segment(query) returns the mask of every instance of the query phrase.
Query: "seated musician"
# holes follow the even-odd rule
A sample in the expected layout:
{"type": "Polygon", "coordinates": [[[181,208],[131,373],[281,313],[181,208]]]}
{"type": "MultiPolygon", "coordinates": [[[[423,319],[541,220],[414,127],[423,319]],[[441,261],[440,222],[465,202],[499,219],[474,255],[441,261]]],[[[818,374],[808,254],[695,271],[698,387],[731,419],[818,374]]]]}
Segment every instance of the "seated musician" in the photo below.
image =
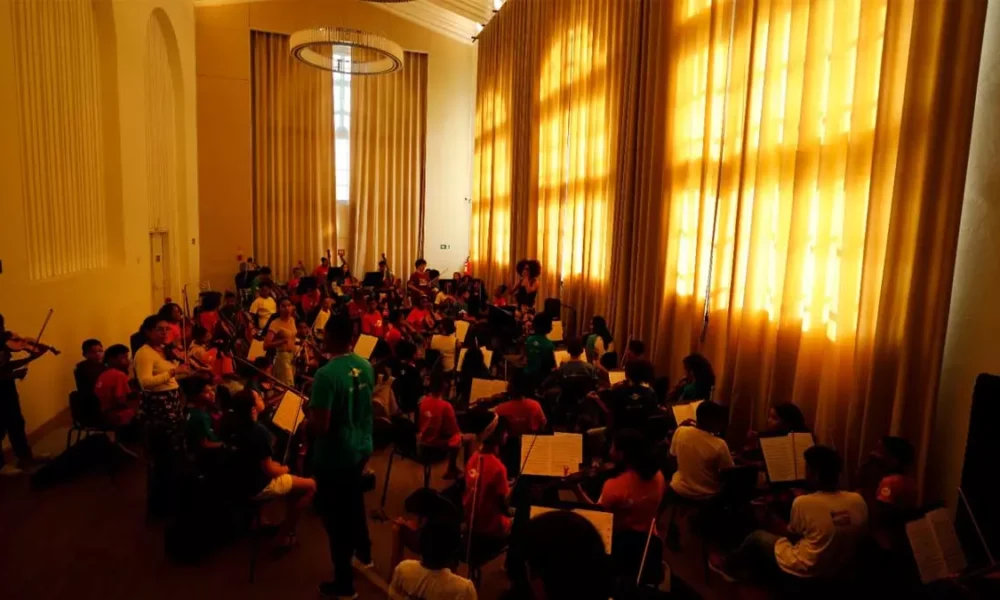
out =
{"type": "Polygon", "coordinates": [[[262,282],[257,291],[258,296],[251,305],[249,312],[256,317],[256,323],[257,328],[263,330],[267,325],[272,316],[277,312],[277,304],[272,295],[271,283],[267,281],[262,282]]]}
{"type": "Polygon", "coordinates": [[[434,302],[434,306],[443,312],[445,309],[445,305],[456,301],[452,282],[445,281],[435,297],[434,302]]]}
{"type": "Polygon", "coordinates": [[[77,363],[74,372],[77,388],[80,393],[90,396],[99,377],[107,368],[104,363],[104,347],[98,339],[86,339],[82,345],[82,354],[85,359],[77,363]]]}
{"type": "Polygon", "coordinates": [[[275,284],[272,278],[272,269],[268,266],[262,266],[259,271],[252,281],[250,287],[251,293],[257,294],[261,286],[265,283],[272,287],[272,293],[275,284]]]}
{"type": "Polygon", "coordinates": [[[199,377],[190,377],[183,380],[183,386],[187,407],[186,438],[189,450],[200,458],[215,450],[223,447],[223,443],[217,435],[213,424],[217,411],[215,407],[215,388],[210,379],[199,377]]]}
{"type": "Polygon", "coordinates": [[[406,322],[405,314],[400,310],[395,310],[390,313],[385,330],[384,340],[389,347],[391,352],[395,352],[398,343],[403,339],[409,328],[406,322]]]}
{"type": "Polygon", "coordinates": [[[533,381],[527,374],[521,372],[515,374],[508,386],[508,399],[495,407],[494,411],[497,415],[506,419],[509,424],[511,433],[517,436],[538,433],[544,429],[547,423],[545,414],[539,402],[530,397],[534,392],[533,381]]]}
{"type": "Polygon", "coordinates": [[[914,460],[914,450],[909,441],[899,436],[883,436],[861,468],[858,479],[861,485],[860,492],[871,512],[872,530],[877,542],[886,549],[907,547],[905,523],[918,517],[918,503],[917,484],[915,478],[908,472],[914,460]]]}
{"type": "Polygon", "coordinates": [[[415,306],[422,298],[429,298],[431,291],[431,282],[430,275],[427,271],[427,262],[422,258],[415,260],[415,271],[411,274],[407,283],[407,292],[415,306]]]}
{"type": "MultiPolygon", "coordinates": [[[[609,372],[618,369],[618,361],[616,352],[605,352],[598,360],[597,370],[598,376],[598,389],[603,390],[611,388],[609,372]]],[[[625,382],[619,382],[619,386],[624,385],[625,382]]]]}
{"type": "Polygon", "coordinates": [[[418,440],[420,450],[428,449],[428,457],[432,456],[435,452],[448,457],[448,467],[443,479],[456,479],[460,474],[457,461],[459,452],[463,442],[463,436],[458,424],[454,408],[445,398],[449,388],[449,382],[444,372],[439,368],[432,373],[428,391],[419,402],[418,415],[418,440]]]}
{"type": "Polygon", "coordinates": [[[359,289],[354,291],[352,300],[348,302],[346,307],[349,318],[356,321],[361,320],[363,316],[367,311],[368,307],[368,302],[364,290],[359,289]]]}
{"type": "Polygon", "coordinates": [[[225,319],[230,324],[235,325],[237,320],[237,314],[239,313],[239,309],[237,297],[235,293],[230,291],[226,291],[223,297],[223,301],[222,306],[218,312],[221,319],[225,319]]]}
{"type": "Polygon", "coordinates": [[[419,534],[419,543],[421,551],[421,561],[406,560],[399,563],[394,569],[389,588],[389,598],[432,600],[476,600],[477,596],[476,589],[471,581],[452,572],[458,565],[458,558],[462,549],[460,529],[458,519],[444,517],[433,517],[421,526],[419,534]]]}
{"type": "Polygon", "coordinates": [[[361,320],[361,332],[365,334],[380,338],[384,337],[385,333],[384,317],[378,305],[378,298],[373,294],[367,298],[365,312],[361,320]]]}
{"type": "Polygon", "coordinates": [[[188,349],[188,357],[197,368],[208,369],[212,367],[215,357],[211,347],[212,337],[212,333],[208,330],[200,325],[196,325],[192,330],[191,342],[188,349]]]}
{"type": "Polygon", "coordinates": [[[481,349],[477,345],[467,349],[464,360],[461,366],[461,371],[458,377],[457,388],[457,393],[459,398],[467,399],[471,392],[471,387],[473,379],[490,379],[490,366],[486,364],[484,355],[481,349]]]}
{"type": "Polygon", "coordinates": [[[810,432],[800,408],[789,402],[781,402],[772,406],[769,411],[765,429],[759,432],[751,430],[748,434],[747,441],[741,456],[745,461],[754,462],[762,462],[763,457],[760,452],[759,437],[781,436],[796,432],[803,433],[810,432]]]}
{"type": "Polygon", "coordinates": [[[731,582],[750,570],[773,580],[789,576],[800,578],[825,577],[836,577],[853,563],[859,541],[867,529],[868,510],[863,498],[858,493],[841,491],[838,485],[843,462],[834,449],[824,446],[813,446],[805,451],[807,484],[816,492],[797,497],[792,503],[790,520],[782,536],[762,529],[752,532],[733,553],[725,559],[711,561],[709,567],[731,582]]]}
{"type": "Polygon", "coordinates": [[[335,309],[336,299],[332,297],[326,297],[322,299],[319,310],[313,320],[313,329],[314,333],[318,338],[322,339],[322,335],[327,322],[335,309]]]}
{"type": "Polygon", "coordinates": [[[300,511],[311,504],[316,491],[316,483],[314,479],[291,475],[290,470],[273,459],[272,434],[257,420],[265,405],[260,395],[248,389],[235,395],[233,400],[236,431],[234,435],[237,451],[238,474],[242,483],[242,490],[246,495],[285,496],[287,503],[286,515],[282,533],[282,546],[286,548],[293,546],[297,542],[295,531],[300,511]]]}
{"type": "Polygon", "coordinates": [[[646,350],[644,342],[636,339],[632,339],[627,343],[622,360],[623,365],[627,365],[631,361],[646,360],[646,350]]]}
{"type": "Polygon", "coordinates": [[[612,544],[612,551],[620,573],[624,571],[630,575],[629,579],[634,580],[637,575],[647,537],[657,518],[666,487],[664,478],[658,467],[650,444],[637,430],[626,429],[616,432],[611,449],[611,458],[622,473],[604,482],[599,499],[595,502],[588,497],[581,485],[577,485],[576,492],[581,501],[599,505],[613,513],[614,538],[612,544]]]}
{"type": "Polygon", "coordinates": [[[563,380],[575,378],[583,378],[597,382],[597,368],[589,362],[587,362],[583,344],[579,339],[573,338],[567,341],[567,351],[569,355],[569,359],[562,362],[557,371],[559,377],[563,380]]]}
{"type": "Polygon", "coordinates": [[[603,403],[609,418],[608,427],[611,433],[621,429],[633,429],[641,431],[647,420],[661,412],[652,385],[654,378],[654,368],[648,360],[633,360],[625,365],[625,380],[622,385],[616,386],[601,394],[598,398],[599,403],[603,403]]]}
{"type": "Polygon", "coordinates": [[[536,385],[540,384],[544,379],[555,367],[555,346],[547,336],[552,330],[552,318],[543,312],[535,315],[532,322],[533,334],[526,339],[524,348],[526,363],[523,372],[533,378],[536,385]]]}
{"type": "Polygon", "coordinates": [[[211,333],[214,333],[220,318],[219,310],[222,299],[222,294],[218,292],[204,292],[201,297],[201,306],[196,318],[196,325],[199,325],[211,333]]]}
{"type": "Polygon", "coordinates": [[[395,358],[392,365],[392,375],[394,379],[393,390],[395,394],[401,411],[410,414],[417,410],[423,387],[423,379],[419,368],[416,362],[416,356],[417,348],[411,341],[403,340],[396,345],[395,358]]]}
{"type": "Polygon", "coordinates": [[[318,279],[325,282],[327,279],[330,268],[330,262],[328,258],[324,256],[325,257],[321,257],[321,261],[319,265],[314,269],[312,275],[318,279]]]}
{"type": "Polygon", "coordinates": [[[299,264],[293,267],[291,276],[286,284],[286,292],[288,297],[292,300],[293,304],[299,305],[300,299],[298,290],[300,282],[305,275],[304,269],[301,265],[301,260],[299,264]]]}
{"type": "Polygon", "coordinates": [[[584,339],[587,356],[587,360],[596,365],[604,354],[614,350],[613,343],[613,338],[608,328],[606,320],[603,316],[598,315],[593,317],[590,332],[584,339]]]}
{"type": "Polygon", "coordinates": [[[463,496],[463,509],[467,519],[473,519],[469,534],[474,536],[473,543],[482,548],[491,548],[503,545],[504,541],[510,533],[512,521],[509,515],[509,503],[510,491],[507,470],[499,456],[501,449],[507,441],[509,427],[505,418],[497,417],[485,434],[480,450],[472,455],[466,464],[465,477],[466,484],[463,496]]]}
{"type": "Polygon", "coordinates": [[[417,305],[412,308],[406,320],[412,331],[416,333],[422,333],[433,330],[435,324],[435,319],[430,306],[430,299],[426,296],[420,296],[417,301],[417,305]]]}
{"type": "Polygon", "coordinates": [[[441,334],[432,336],[430,349],[440,352],[440,365],[445,373],[451,373],[455,371],[458,340],[457,340],[455,322],[450,318],[444,318],[441,323],[441,334]]]}
{"type": "Polygon", "coordinates": [[[722,490],[721,470],[734,466],[733,460],[725,440],[719,436],[725,428],[728,415],[725,407],[706,401],[699,405],[696,411],[696,424],[681,424],[673,434],[669,454],[677,459],[677,470],[671,479],[670,486],[673,493],[687,499],[699,500],[713,497],[722,490]]]}
{"type": "Polygon", "coordinates": [[[713,368],[707,358],[700,354],[695,353],[685,357],[682,362],[685,370],[685,376],[678,383],[668,396],[668,402],[677,402],[710,399],[712,390],[715,385],[715,376],[713,368]]]}
{"type": "Polygon", "coordinates": [[[501,284],[494,290],[491,302],[494,306],[500,307],[504,307],[508,305],[507,295],[508,289],[505,284],[501,284]]]}
{"type": "Polygon", "coordinates": [[[139,404],[139,394],[131,388],[128,375],[130,367],[129,349],[124,344],[114,344],[105,352],[104,357],[107,368],[98,378],[93,391],[99,401],[104,419],[107,424],[117,428],[129,425],[135,417],[139,404]]]}
{"type": "Polygon", "coordinates": [[[323,301],[322,293],[318,287],[314,278],[310,277],[305,277],[300,285],[303,289],[303,293],[299,296],[297,304],[300,306],[302,316],[311,322],[315,319],[315,314],[323,301]]]}

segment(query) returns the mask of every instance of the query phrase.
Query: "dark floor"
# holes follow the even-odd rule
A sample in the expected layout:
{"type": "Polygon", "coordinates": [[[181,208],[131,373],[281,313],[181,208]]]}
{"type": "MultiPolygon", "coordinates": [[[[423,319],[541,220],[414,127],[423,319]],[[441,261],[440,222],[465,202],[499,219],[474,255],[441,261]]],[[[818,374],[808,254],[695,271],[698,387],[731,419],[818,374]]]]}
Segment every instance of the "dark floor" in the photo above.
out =
{"type": "MultiPolygon", "coordinates": [[[[104,600],[128,599],[263,598],[315,598],[317,582],[331,577],[325,534],[316,516],[306,513],[299,527],[300,546],[280,559],[263,549],[254,585],[248,583],[249,543],[240,539],[193,567],[174,565],[164,557],[162,525],[145,523],[144,479],[140,463],[134,462],[123,467],[114,481],[102,473],[83,474],[71,481],[43,491],[31,490],[27,477],[0,478],[0,598],[43,600],[100,598],[104,600]]],[[[704,583],[698,544],[692,540],[686,553],[667,556],[673,572],[706,598],[757,598],[765,596],[754,590],[727,585],[715,578],[709,586],[704,583]]],[[[374,582],[358,576],[355,583],[362,598],[384,598],[384,586],[389,577],[390,525],[369,521],[376,565],[374,582]]],[[[421,484],[421,469],[411,461],[395,462],[386,512],[401,516],[403,498],[421,484]]],[[[488,600],[496,599],[506,588],[506,578],[499,559],[485,569],[479,597],[488,600]]],[[[65,431],[53,433],[36,446],[57,453],[65,439],[65,431]]],[[[381,490],[387,452],[380,452],[371,460],[381,490]]],[[[367,496],[368,509],[376,508],[380,497],[376,491],[367,496]]],[[[434,486],[440,488],[443,465],[435,470],[434,486]]]]}

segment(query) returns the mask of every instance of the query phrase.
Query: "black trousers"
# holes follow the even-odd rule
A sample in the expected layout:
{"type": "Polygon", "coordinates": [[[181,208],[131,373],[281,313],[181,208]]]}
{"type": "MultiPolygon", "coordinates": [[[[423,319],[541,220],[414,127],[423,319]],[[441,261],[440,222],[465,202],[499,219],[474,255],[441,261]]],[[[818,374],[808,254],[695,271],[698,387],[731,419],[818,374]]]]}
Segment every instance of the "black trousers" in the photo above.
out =
{"type": "MultiPolygon", "coordinates": [[[[9,437],[14,455],[21,459],[27,459],[32,456],[25,430],[25,422],[22,414],[15,381],[0,381],[0,444],[5,436],[9,437]]],[[[2,452],[0,452],[0,467],[4,464],[2,452]]]]}
{"type": "Polygon", "coordinates": [[[322,519],[328,536],[335,581],[340,585],[350,584],[353,580],[351,560],[354,555],[363,563],[371,563],[371,544],[369,536],[364,500],[364,491],[362,475],[367,459],[352,467],[317,474],[317,494],[315,500],[316,509],[322,519]]]}

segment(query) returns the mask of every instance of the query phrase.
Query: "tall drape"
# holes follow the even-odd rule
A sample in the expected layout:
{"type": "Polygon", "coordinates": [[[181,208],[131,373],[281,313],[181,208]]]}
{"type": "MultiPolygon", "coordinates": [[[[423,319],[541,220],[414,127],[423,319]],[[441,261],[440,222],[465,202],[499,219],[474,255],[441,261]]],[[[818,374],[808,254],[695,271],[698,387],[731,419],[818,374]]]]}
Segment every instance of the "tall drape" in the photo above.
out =
{"type": "MultiPolygon", "coordinates": [[[[592,300],[582,317],[605,309],[618,339],[636,336],[651,346],[660,373],[681,377],[680,359],[697,350],[710,358],[718,374],[715,400],[731,405],[731,435],[763,424],[769,405],[790,400],[802,407],[820,440],[841,450],[854,465],[883,434],[906,435],[919,450],[919,473],[923,473],[944,339],[986,2],[887,0],[798,0],[549,2],[550,11],[527,32],[539,37],[527,45],[509,32],[537,2],[510,0],[480,36],[479,118],[488,111],[492,123],[528,118],[545,128],[539,112],[504,86],[509,68],[529,69],[522,77],[537,92],[552,88],[544,58],[562,49],[575,15],[583,15],[591,28],[602,32],[601,6],[615,5],[618,36],[610,33],[584,44],[612,69],[633,70],[604,77],[622,85],[591,89],[590,102],[598,104],[617,94],[598,122],[574,121],[577,104],[560,105],[554,117],[566,124],[567,145],[583,155],[598,139],[615,140],[601,150],[615,183],[603,209],[597,195],[584,200],[580,238],[538,236],[536,251],[548,271],[560,268],[566,243],[574,257],[587,255],[595,239],[610,238],[611,253],[602,266],[607,298],[592,300]],[[606,211],[613,223],[586,220],[587,211],[606,211]],[[631,12],[641,13],[633,36],[631,12]],[[706,313],[709,327],[701,340],[706,313]]],[[[550,183],[536,171],[520,193],[498,202],[492,186],[476,186],[472,246],[481,250],[473,264],[490,278],[521,256],[520,233],[505,230],[504,209],[543,213],[550,183]],[[482,252],[484,239],[516,251],[501,264],[497,253],[482,252]]],[[[503,149],[477,126],[477,172],[506,173],[488,164],[494,152],[508,165],[524,166],[518,151],[532,144],[508,138],[503,149]]],[[[564,98],[580,85],[574,75],[556,85],[564,98]]],[[[563,166],[561,185],[571,186],[574,172],[563,166]]],[[[531,127],[513,127],[508,135],[526,137],[531,127]]]]}
{"type": "Polygon", "coordinates": [[[423,252],[426,144],[427,54],[406,52],[402,70],[386,75],[353,77],[351,84],[351,158],[349,263],[357,271],[375,271],[381,254],[385,253],[391,268],[398,273],[408,273],[415,261],[423,252]]]}
{"type": "Polygon", "coordinates": [[[315,263],[327,250],[336,247],[336,215],[332,78],[329,72],[308,66],[291,57],[287,35],[253,31],[252,37],[253,135],[254,181],[253,194],[254,254],[259,264],[269,265],[278,279],[285,279],[300,260],[309,265],[315,263]]]}

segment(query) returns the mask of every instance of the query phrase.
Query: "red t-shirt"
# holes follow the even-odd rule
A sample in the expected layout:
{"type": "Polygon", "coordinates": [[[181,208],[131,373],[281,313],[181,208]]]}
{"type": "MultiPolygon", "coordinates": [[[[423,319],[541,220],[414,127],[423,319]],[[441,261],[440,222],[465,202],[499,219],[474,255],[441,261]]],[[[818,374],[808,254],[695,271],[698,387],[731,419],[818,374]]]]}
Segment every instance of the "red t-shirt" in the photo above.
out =
{"type": "MultiPolygon", "coordinates": [[[[414,271],[409,278],[408,283],[411,285],[415,286],[425,295],[430,294],[430,274],[426,271],[422,272],[414,271]]],[[[411,297],[415,300],[422,295],[412,290],[408,290],[411,297]]]]}
{"type": "Polygon", "coordinates": [[[431,395],[425,395],[421,400],[419,404],[418,424],[419,428],[418,441],[424,445],[442,448],[456,447],[460,444],[461,436],[453,406],[442,398],[431,395]]]}
{"type": "Polygon", "coordinates": [[[532,399],[521,399],[517,400],[510,400],[502,403],[495,408],[495,413],[506,418],[510,423],[512,432],[518,435],[538,432],[546,423],[545,414],[540,404],[532,399]]]}
{"type": "Polygon", "coordinates": [[[328,275],[329,267],[321,264],[314,269],[313,274],[316,277],[320,277],[325,281],[328,275]]]}
{"type": "Polygon", "coordinates": [[[630,530],[648,533],[652,520],[657,517],[662,499],[666,488],[664,477],[658,470],[650,480],[644,481],[635,471],[627,470],[622,474],[604,483],[598,504],[614,513],[614,528],[618,530],[630,530]]]}
{"type": "Polygon", "coordinates": [[[471,515],[474,494],[477,499],[473,527],[473,533],[497,536],[505,536],[510,534],[511,519],[501,512],[501,500],[509,494],[506,468],[497,456],[489,453],[475,452],[467,463],[465,474],[466,487],[463,498],[463,506],[466,515],[471,515]]]}
{"type": "Polygon", "coordinates": [[[124,407],[130,390],[128,379],[128,375],[116,368],[109,368],[102,372],[98,378],[93,391],[99,400],[102,411],[106,411],[118,408],[124,407]]]}
{"type": "Polygon", "coordinates": [[[202,311],[199,315],[199,324],[203,327],[210,333],[214,334],[216,326],[220,319],[218,311],[202,311]]]}
{"type": "Polygon", "coordinates": [[[893,474],[882,478],[877,488],[876,497],[877,501],[903,510],[909,510],[917,507],[917,488],[915,480],[911,477],[905,475],[893,474]]]}
{"type": "Polygon", "coordinates": [[[367,306],[365,302],[359,303],[352,300],[347,304],[348,315],[350,319],[361,319],[367,310],[367,306]]]}
{"type": "Polygon", "coordinates": [[[388,325],[384,339],[389,346],[391,351],[395,352],[396,345],[402,338],[402,332],[393,325],[388,325]]]}
{"type": "Polygon", "coordinates": [[[430,316],[430,312],[421,308],[413,308],[407,316],[407,321],[416,331],[423,331],[427,328],[426,319],[430,316]]]}
{"type": "Polygon", "coordinates": [[[362,318],[362,333],[377,337],[381,337],[384,335],[383,320],[383,316],[379,311],[365,313],[362,318]]]}
{"type": "Polygon", "coordinates": [[[302,295],[300,300],[302,309],[305,315],[309,316],[313,309],[315,309],[319,304],[321,300],[321,296],[319,290],[311,290],[309,293],[302,295]]]}

